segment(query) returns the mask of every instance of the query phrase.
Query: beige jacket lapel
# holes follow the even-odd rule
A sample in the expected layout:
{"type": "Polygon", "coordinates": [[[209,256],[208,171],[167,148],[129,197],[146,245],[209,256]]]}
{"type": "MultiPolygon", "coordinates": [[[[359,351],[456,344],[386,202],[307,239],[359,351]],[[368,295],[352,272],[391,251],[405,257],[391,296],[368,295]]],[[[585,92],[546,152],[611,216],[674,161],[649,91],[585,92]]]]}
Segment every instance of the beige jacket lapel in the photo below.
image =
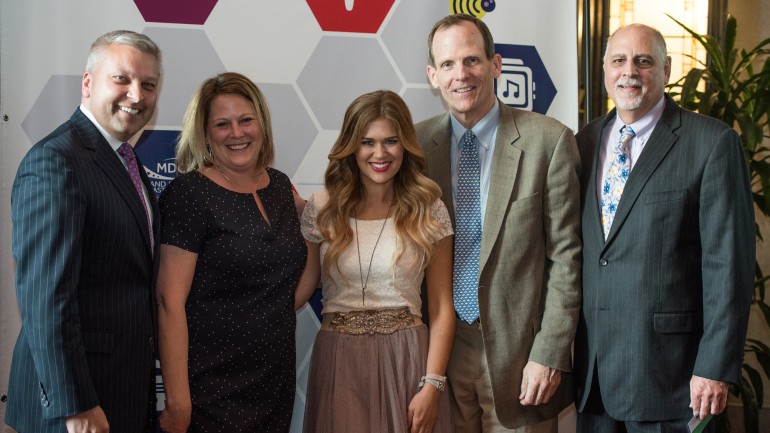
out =
{"type": "Polygon", "coordinates": [[[491,170],[491,179],[487,201],[480,255],[479,266],[480,274],[490,256],[491,251],[499,234],[511,197],[518,171],[521,151],[513,145],[521,136],[517,127],[514,114],[516,112],[500,102],[500,118],[496,138],[491,170]]]}

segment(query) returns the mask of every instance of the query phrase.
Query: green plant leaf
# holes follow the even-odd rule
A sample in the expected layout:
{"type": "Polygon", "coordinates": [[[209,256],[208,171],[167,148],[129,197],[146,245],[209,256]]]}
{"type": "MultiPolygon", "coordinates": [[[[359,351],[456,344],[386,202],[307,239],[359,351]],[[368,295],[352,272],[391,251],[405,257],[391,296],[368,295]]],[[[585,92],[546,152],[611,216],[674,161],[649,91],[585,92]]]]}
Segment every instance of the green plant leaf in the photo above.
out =
{"type": "MultiPolygon", "coordinates": [[[[769,327],[770,325],[770,306],[769,306],[760,299],[761,300],[758,300],[757,304],[764,317],[765,321],[765,322],[769,327]]],[[[766,376],[770,377],[770,371],[766,371],[766,376]]]]}
{"type": "Polygon", "coordinates": [[[748,384],[751,388],[752,392],[754,395],[754,399],[758,407],[762,406],[763,402],[763,383],[762,378],[759,372],[755,369],[744,363],[743,368],[750,380],[748,384]]]}
{"type": "Polygon", "coordinates": [[[725,77],[721,76],[725,70],[725,60],[718,42],[712,37],[708,35],[701,35],[688,27],[667,13],[666,15],[674,21],[700,43],[706,50],[711,60],[715,65],[715,69],[719,75],[717,78],[720,84],[725,84],[725,77]]]}
{"type": "Polygon", "coordinates": [[[728,53],[733,51],[737,34],[737,21],[733,15],[727,14],[724,35],[724,52],[728,53]]]}
{"type": "MultiPolygon", "coordinates": [[[[770,376],[770,354],[766,351],[758,351],[754,353],[758,362],[762,368],[765,376],[770,376]]],[[[760,387],[759,387],[762,391],[757,390],[757,400],[760,405],[764,404],[763,403],[763,387],[760,381],[760,387]]]]}

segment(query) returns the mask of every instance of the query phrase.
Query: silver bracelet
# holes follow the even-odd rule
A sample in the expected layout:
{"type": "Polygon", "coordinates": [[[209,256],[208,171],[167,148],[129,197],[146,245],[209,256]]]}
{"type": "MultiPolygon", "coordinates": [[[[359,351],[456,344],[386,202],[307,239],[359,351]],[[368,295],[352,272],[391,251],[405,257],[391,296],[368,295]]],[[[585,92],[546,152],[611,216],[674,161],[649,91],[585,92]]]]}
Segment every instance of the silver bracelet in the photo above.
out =
{"type": "Polygon", "coordinates": [[[441,376],[430,374],[422,377],[421,378],[417,388],[422,389],[426,383],[431,385],[437,388],[441,392],[445,391],[446,387],[446,376],[441,376]]]}

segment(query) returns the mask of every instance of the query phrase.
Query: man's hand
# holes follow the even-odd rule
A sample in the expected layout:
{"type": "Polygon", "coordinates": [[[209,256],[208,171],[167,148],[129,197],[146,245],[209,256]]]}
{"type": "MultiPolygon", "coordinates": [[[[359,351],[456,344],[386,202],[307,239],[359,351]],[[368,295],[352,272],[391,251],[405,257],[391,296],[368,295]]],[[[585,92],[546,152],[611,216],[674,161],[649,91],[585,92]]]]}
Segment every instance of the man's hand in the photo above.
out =
{"type": "Polygon", "coordinates": [[[68,433],[109,433],[109,425],[105,414],[99,405],[96,407],[74,415],[66,417],[65,422],[66,428],[68,433]]]}
{"type": "Polygon", "coordinates": [[[716,415],[722,412],[726,406],[728,391],[728,384],[725,382],[717,381],[693,375],[690,382],[690,392],[691,402],[689,406],[693,411],[693,415],[698,415],[701,420],[710,414],[716,415]]]}
{"type": "Polygon", "coordinates": [[[523,371],[523,376],[519,398],[522,405],[539,405],[548,403],[558,387],[561,379],[561,371],[541,365],[529,360],[523,371]]]}

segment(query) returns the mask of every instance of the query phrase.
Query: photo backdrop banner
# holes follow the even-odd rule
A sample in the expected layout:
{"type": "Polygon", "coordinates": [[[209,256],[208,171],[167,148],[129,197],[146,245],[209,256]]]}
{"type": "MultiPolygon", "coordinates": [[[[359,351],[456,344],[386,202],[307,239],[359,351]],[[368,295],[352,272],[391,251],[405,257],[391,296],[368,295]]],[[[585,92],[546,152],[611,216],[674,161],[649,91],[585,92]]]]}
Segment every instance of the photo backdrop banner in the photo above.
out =
{"type": "MultiPolygon", "coordinates": [[[[498,98],[508,105],[549,115],[575,130],[578,124],[576,31],[577,17],[575,1],[565,0],[530,1],[518,0],[220,0],[0,0],[0,146],[0,395],[6,395],[13,346],[19,331],[20,318],[15,296],[13,259],[11,255],[10,191],[18,164],[29,148],[67,119],[79,104],[81,81],[88,49],[95,38],[113,29],[127,29],[145,33],[158,43],[163,52],[163,76],[157,112],[151,123],[133,140],[157,195],[175,177],[174,146],[184,111],[195,88],[206,78],[224,71],[242,72],[256,82],[267,97],[272,117],[277,156],[273,165],[290,176],[300,193],[306,197],[321,188],[329,151],[337,135],[346,106],[358,95],[378,89],[390,89],[400,94],[408,104],[416,122],[446,111],[438,91],[431,88],[426,76],[428,34],[434,22],[449,13],[468,12],[484,20],[491,29],[503,61],[502,75],[494,85],[498,98]]],[[[319,326],[320,297],[316,296],[311,304],[298,313],[297,340],[297,387],[292,432],[301,432],[310,349],[319,326]]],[[[5,400],[0,401],[0,421],[5,416],[5,400]]],[[[162,384],[159,388],[159,409],[163,407],[162,384]]],[[[0,431],[11,430],[0,422],[0,431]]]]}

